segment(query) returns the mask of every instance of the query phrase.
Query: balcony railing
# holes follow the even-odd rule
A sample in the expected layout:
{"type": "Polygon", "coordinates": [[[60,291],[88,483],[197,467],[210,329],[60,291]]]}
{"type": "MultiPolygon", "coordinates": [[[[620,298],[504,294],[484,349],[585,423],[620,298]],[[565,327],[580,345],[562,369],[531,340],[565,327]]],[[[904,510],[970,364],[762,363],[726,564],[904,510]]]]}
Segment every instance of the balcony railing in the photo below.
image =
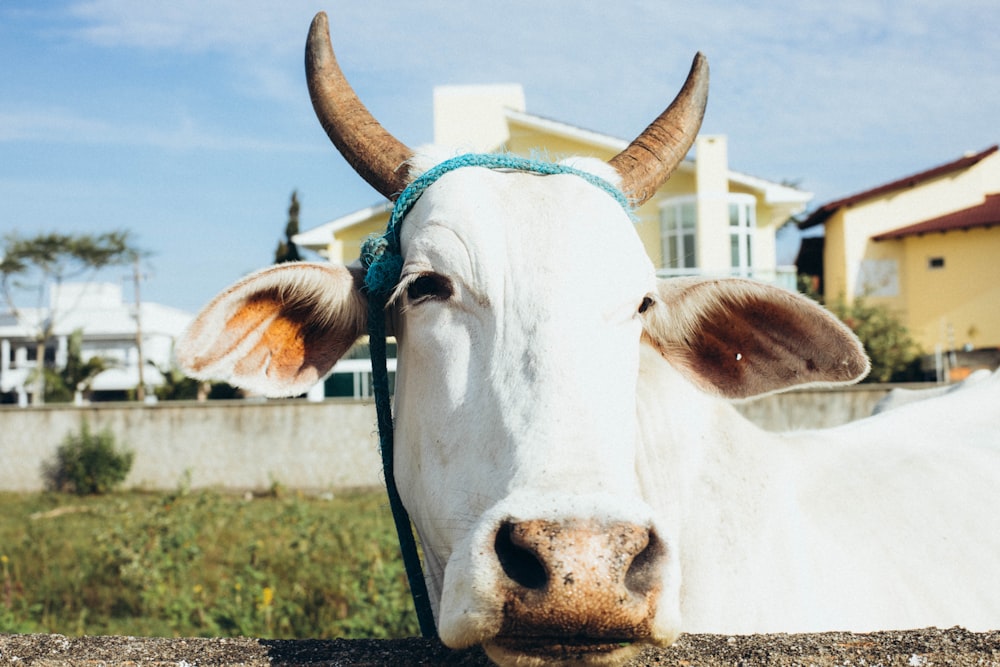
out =
{"type": "Polygon", "coordinates": [[[797,274],[795,266],[778,266],[761,268],[743,269],[735,268],[725,272],[716,271],[699,268],[661,268],[657,270],[657,277],[662,278],[689,277],[695,276],[702,277],[737,277],[748,278],[775,285],[791,291],[797,291],[797,274]]]}

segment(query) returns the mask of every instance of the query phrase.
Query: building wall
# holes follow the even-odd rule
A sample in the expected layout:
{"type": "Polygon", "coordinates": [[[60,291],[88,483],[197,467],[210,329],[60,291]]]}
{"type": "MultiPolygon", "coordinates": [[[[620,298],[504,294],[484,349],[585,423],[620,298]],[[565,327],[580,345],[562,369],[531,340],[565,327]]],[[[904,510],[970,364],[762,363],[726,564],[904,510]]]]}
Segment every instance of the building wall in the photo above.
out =
{"type": "Polygon", "coordinates": [[[730,268],[729,218],[727,197],[729,193],[727,142],[724,137],[699,135],[696,141],[696,159],[695,172],[697,223],[696,250],[698,268],[713,273],[727,273],[730,268]]]}
{"type": "Polygon", "coordinates": [[[823,279],[826,299],[848,298],[847,287],[847,253],[844,229],[845,209],[840,209],[826,221],[825,225],[823,255],[823,279]]]}
{"type": "Polygon", "coordinates": [[[755,235],[754,262],[758,267],[772,267],[777,266],[777,253],[776,236],[778,229],[787,222],[791,216],[801,211],[804,205],[795,203],[768,203],[755,192],[749,189],[734,185],[730,187],[730,192],[753,195],[757,197],[757,207],[756,211],[757,227],[755,235]]]}
{"type": "MultiPolygon", "coordinates": [[[[697,235],[698,266],[709,272],[725,274],[730,270],[728,212],[727,195],[741,190],[732,187],[728,177],[729,172],[727,140],[724,136],[700,135],[696,141],[694,169],[679,168],[654,197],[637,211],[636,230],[655,266],[664,267],[660,221],[660,205],[673,197],[696,194],[699,224],[697,235]]],[[[609,160],[619,151],[614,148],[599,148],[590,143],[541,132],[534,128],[510,122],[510,134],[506,149],[521,155],[529,155],[539,146],[545,146],[545,156],[556,160],[569,156],[581,155],[609,160]]],[[[755,266],[773,268],[776,262],[775,231],[792,212],[788,206],[769,206],[757,197],[757,225],[754,236],[755,266]]]]}
{"type": "Polygon", "coordinates": [[[543,146],[542,157],[555,161],[565,158],[577,156],[593,157],[605,160],[612,158],[618,151],[611,147],[602,147],[572,138],[539,131],[537,128],[521,124],[515,121],[507,120],[509,128],[509,137],[504,145],[496,145],[494,149],[503,149],[516,154],[530,157],[543,146]]]}
{"type": "Polygon", "coordinates": [[[872,236],[979,204],[986,194],[1000,189],[1000,154],[993,154],[967,170],[952,173],[910,188],[875,197],[841,209],[825,223],[827,243],[824,259],[827,272],[824,277],[828,295],[842,295],[849,299],[864,293],[863,268],[865,260],[874,261],[893,258],[885,255],[893,251],[884,245],[869,241],[872,236]]]}
{"type": "Polygon", "coordinates": [[[938,345],[949,350],[969,343],[976,347],[1000,346],[1000,270],[995,259],[1000,251],[1000,229],[982,229],[931,234],[881,242],[871,241],[872,236],[981,204],[985,195],[1000,191],[1000,154],[994,153],[970,168],[841,208],[826,221],[824,260],[826,297],[852,299],[860,295],[885,306],[897,314],[926,352],[933,352],[938,345]],[[944,269],[927,269],[930,257],[945,257],[944,269]]]}
{"type": "Polygon", "coordinates": [[[328,257],[331,262],[345,264],[349,264],[359,258],[361,247],[365,240],[373,235],[380,235],[384,233],[390,217],[390,213],[382,213],[361,224],[355,225],[336,234],[333,242],[328,248],[328,257]]]}
{"type": "Polygon", "coordinates": [[[521,111],[525,110],[525,98],[523,88],[516,84],[486,86],[440,86],[434,88],[434,143],[439,146],[449,146],[468,151],[482,152],[494,149],[508,141],[508,127],[503,114],[496,111],[505,108],[521,111]]]}
{"type": "Polygon", "coordinates": [[[1000,228],[981,228],[965,231],[931,234],[883,242],[875,245],[895,246],[903,257],[901,276],[907,322],[911,332],[927,351],[933,351],[938,344],[944,349],[960,348],[968,344],[975,348],[1000,346],[1000,228]],[[931,258],[943,259],[944,267],[933,268],[928,265],[931,258]]]}

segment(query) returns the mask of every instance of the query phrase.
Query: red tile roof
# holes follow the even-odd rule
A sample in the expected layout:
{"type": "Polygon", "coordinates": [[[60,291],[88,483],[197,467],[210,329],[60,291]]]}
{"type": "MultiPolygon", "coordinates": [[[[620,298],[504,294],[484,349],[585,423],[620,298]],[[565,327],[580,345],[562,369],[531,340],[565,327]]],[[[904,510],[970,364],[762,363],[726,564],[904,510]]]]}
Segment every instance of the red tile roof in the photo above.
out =
{"type": "Polygon", "coordinates": [[[942,232],[1000,225],[1000,194],[986,195],[984,202],[978,205],[874,236],[873,240],[880,241],[935,232],[942,232]]]}
{"type": "Polygon", "coordinates": [[[994,145],[980,152],[964,156],[959,159],[858,193],[853,195],[830,202],[818,208],[799,224],[799,229],[806,229],[823,223],[841,208],[850,206],[867,199],[910,188],[936,178],[971,167],[990,155],[998,151],[999,145],[994,145]]]}

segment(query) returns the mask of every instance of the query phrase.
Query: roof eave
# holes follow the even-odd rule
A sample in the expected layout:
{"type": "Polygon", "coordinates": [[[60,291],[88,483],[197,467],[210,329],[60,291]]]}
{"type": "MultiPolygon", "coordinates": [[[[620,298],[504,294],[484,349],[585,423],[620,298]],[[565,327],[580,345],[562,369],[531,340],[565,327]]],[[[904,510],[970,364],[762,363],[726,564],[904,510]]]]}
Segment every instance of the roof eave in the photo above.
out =
{"type": "Polygon", "coordinates": [[[377,215],[390,212],[393,204],[387,200],[350,213],[293,236],[292,243],[308,248],[326,247],[333,239],[335,234],[377,215]]]}
{"type": "Polygon", "coordinates": [[[886,183],[827,203],[817,209],[798,225],[800,229],[806,229],[823,223],[839,210],[875,198],[918,186],[926,182],[952,173],[970,168],[999,150],[1000,145],[995,144],[977,153],[969,153],[956,160],[913,174],[886,183]]]}

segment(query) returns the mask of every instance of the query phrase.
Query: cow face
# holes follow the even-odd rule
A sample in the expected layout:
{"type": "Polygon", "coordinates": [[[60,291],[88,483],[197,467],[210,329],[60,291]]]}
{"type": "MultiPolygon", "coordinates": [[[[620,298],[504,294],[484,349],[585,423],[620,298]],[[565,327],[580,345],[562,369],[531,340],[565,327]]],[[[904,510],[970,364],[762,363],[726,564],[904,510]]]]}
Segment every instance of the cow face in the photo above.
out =
{"type": "MultiPolygon", "coordinates": [[[[428,580],[438,607],[439,631],[446,644],[462,646],[488,641],[500,646],[517,641],[550,644],[552,636],[580,635],[579,644],[616,644],[640,631],[651,636],[664,580],[665,547],[638,492],[635,469],[636,421],[635,393],[642,319],[656,288],[652,267],[627,215],[613,198],[576,176],[540,176],[466,168],[446,175],[422,197],[403,225],[404,269],[394,305],[398,316],[399,357],[396,408],[396,464],[398,485],[428,554],[428,580]],[[586,600],[608,589],[586,614],[608,626],[587,630],[579,614],[569,614],[572,596],[562,596],[565,586],[586,600]],[[609,554],[605,568],[598,559],[584,568],[566,565],[571,555],[592,551],[609,554]],[[610,555],[609,540],[627,541],[625,550],[610,555]]],[[[612,179],[606,164],[590,164],[612,179]]]]}

